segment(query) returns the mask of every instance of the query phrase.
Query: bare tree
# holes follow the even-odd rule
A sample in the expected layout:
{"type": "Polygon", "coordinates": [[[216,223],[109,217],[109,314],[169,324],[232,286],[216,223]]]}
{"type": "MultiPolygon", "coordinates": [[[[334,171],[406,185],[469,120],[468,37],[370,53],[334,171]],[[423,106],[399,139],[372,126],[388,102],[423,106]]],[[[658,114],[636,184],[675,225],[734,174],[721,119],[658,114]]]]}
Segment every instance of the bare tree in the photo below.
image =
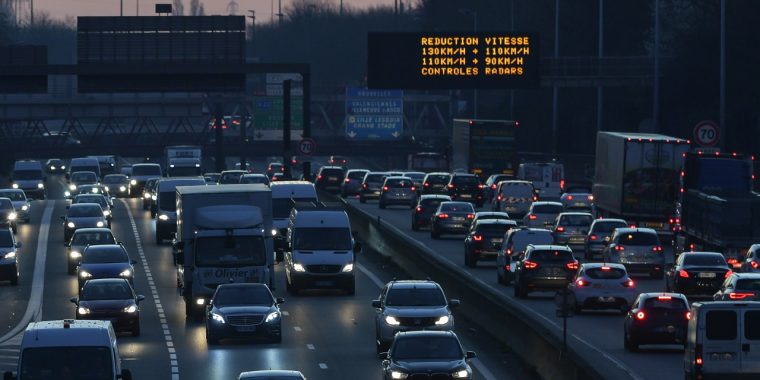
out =
{"type": "Polygon", "coordinates": [[[202,3],[198,0],[191,0],[190,3],[190,15],[195,16],[201,15],[202,9],[202,3]]]}
{"type": "Polygon", "coordinates": [[[173,3],[172,14],[176,16],[180,16],[184,15],[184,7],[183,0],[173,0],[173,3]]]}

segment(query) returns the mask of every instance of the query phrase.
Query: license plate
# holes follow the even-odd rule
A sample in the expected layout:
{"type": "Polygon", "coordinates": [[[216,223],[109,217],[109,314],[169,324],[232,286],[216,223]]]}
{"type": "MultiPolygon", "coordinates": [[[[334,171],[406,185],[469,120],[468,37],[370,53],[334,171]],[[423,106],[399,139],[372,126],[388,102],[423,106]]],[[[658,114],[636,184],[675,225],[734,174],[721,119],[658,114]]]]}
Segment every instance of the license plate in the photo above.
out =
{"type": "Polygon", "coordinates": [[[595,288],[602,288],[602,285],[600,284],[593,284],[592,287],[595,288]]]}
{"type": "Polygon", "coordinates": [[[254,325],[250,326],[241,326],[237,327],[237,330],[240,332],[252,332],[256,331],[256,326],[254,325]]]}
{"type": "Polygon", "coordinates": [[[507,206],[506,208],[505,206],[505,210],[508,211],[516,211],[516,207],[507,206]]]}
{"type": "Polygon", "coordinates": [[[705,273],[699,273],[698,277],[701,278],[715,278],[717,274],[713,273],[703,272],[705,273]]]}
{"type": "Polygon", "coordinates": [[[462,194],[461,193],[460,198],[467,199],[471,198],[472,196],[469,194],[462,194]]]}
{"type": "Polygon", "coordinates": [[[466,219],[462,217],[455,217],[451,219],[454,221],[463,221],[466,219]]]}
{"type": "Polygon", "coordinates": [[[663,229],[664,227],[664,223],[650,222],[645,222],[644,225],[644,227],[656,229],[663,229]]]}
{"type": "Polygon", "coordinates": [[[336,177],[328,177],[328,180],[331,181],[336,181],[339,179],[336,177]]]}
{"type": "Polygon", "coordinates": [[[333,286],[335,282],[331,281],[316,281],[315,284],[315,286],[320,287],[326,287],[333,286]]]}
{"type": "Polygon", "coordinates": [[[492,241],[490,242],[495,243],[502,243],[503,241],[503,239],[501,238],[495,238],[490,240],[492,241]]]}
{"type": "Polygon", "coordinates": [[[675,326],[669,325],[670,326],[665,326],[657,328],[656,330],[657,332],[661,332],[674,333],[676,330],[675,326]]]}
{"type": "Polygon", "coordinates": [[[586,205],[585,203],[581,202],[576,202],[575,204],[574,202],[574,207],[585,207],[586,205]]]}
{"type": "Polygon", "coordinates": [[[375,195],[379,195],[380,193],[380,191],[374,191],[373,194],[375,195]]]}
{"type": "Polygon", "coordinates": [[[615,301],[615,298],[613,297],[604,297],[600,296],[599,298],[598,296],[598,301],[601,302],[607,303],[611,303],[615,301]]]}

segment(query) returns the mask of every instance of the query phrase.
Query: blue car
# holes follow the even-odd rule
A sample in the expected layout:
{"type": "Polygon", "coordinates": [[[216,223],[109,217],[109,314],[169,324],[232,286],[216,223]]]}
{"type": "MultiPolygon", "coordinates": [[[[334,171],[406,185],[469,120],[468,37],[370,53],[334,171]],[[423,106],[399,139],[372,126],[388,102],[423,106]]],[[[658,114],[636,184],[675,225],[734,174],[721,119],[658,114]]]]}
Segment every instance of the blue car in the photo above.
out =
{"type": "Polygon", "coordinates": [[[127,280],[133,285],[134,273],[134,265],[136,261],[131,259],[122,244],[105,244],[101,245],[88,246],[83,252],[81,262],[77,270],[77,274],[80,290],[86,281],[93,279],[106,278],[122,278],[127,280]]]}

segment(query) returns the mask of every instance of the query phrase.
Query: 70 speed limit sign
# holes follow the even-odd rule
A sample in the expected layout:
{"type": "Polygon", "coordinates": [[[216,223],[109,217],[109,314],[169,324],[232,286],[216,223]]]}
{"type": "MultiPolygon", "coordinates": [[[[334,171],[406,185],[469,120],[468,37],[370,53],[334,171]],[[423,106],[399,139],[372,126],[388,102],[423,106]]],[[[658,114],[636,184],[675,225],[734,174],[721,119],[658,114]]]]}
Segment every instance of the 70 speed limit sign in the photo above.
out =
{"type": "Polygon", "coordinates": [[[697,144],[701,146],[715,146],[719,141],[720,137],[718,127],[714,122],[708,120],[697,123],[693,131],[694,135],[694,139],[697,144]]]}

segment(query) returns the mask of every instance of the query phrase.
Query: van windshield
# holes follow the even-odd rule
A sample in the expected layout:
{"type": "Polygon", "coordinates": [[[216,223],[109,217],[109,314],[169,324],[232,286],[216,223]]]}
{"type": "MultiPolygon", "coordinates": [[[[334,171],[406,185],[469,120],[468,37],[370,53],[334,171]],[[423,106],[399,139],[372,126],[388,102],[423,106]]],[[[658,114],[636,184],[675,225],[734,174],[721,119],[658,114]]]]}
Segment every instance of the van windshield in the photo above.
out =
{"type": "Polygon", "coordinates": [[[317,227],[305,228],[296,228],[293,235],[293,248],[297,250],[304,250],[308,251],[321,250],[330,250],[347,251],[352,249],[351,244],[351,236],[348,228],[321,228],[317,227]]]}
{"type": "Polygon", "coordinates": [[[161,176],[161,170],[159,166],[153,165],[136,165],[132,167],[132,176],[143,176],[152,175],[161,176]]]}
{"type": "Polygon", "coordinates": [[[13,178],[16,180],[37,180],[42,179],[43,175],[41,170],[15,170],[13,173],[13,178]]]}
{"type": "Polygon", "coordinates": [[[108,380],[114,378],[111,352],[110,347],[76,347],[66,346],[64,347],[52,347],[28,348],[23,351],[19,377],[26,380],[71,379],[84,380],[108,380]]]}
{"type": "Polygon", "coordinates": [[[22,201],[26,200],[25,194],[21,191],[0,191],[0,197],[12,199],[10,200],[14,201],[22,201]]]}
{"type": "Polygon", "coordinates": [[[272,200],[273,218],[278,219],[288,218],[292,209],[293,201],[299,203],[303,202],[310,203],[316,203],[318,199],[314,198],[292,198],[292,202],[290,198],[273,198],[272,200]]]}
{"type": "Polygon", "coordinates": [[[219,237],[210,237],[200,238],[195,241],[195,245],[196,265],[200,267],[227,267],[260,266],[266,264],[266,249],[263,238],[256,236],[231,236],[227,237],[221,236],[219,237]]]}

